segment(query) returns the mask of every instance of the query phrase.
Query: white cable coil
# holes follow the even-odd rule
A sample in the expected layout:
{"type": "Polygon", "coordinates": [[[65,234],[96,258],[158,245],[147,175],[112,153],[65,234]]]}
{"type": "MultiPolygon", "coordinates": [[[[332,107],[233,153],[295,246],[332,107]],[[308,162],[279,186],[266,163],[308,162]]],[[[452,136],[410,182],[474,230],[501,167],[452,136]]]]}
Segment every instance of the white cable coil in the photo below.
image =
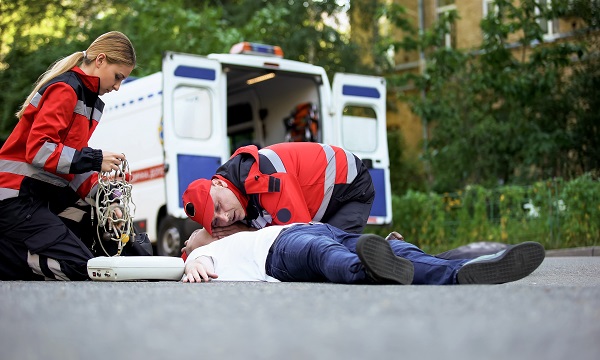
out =
{"type": "Polygon", "coordinates": [[[131,194],[132,186],[126,179],[130,179],[131,175],[128,163],[124,158],[119,169],[108,172],[98,172],[98,189],[96,195],[96,212],[98,221],[97,228],[98,241],[107,256],[119,256],[128,241],[132,241],[135,235],[134,231],[133,220],[135,212],[135,205],[132,200],[131,194]],[[118,249],[116,255],[110,255],[103,245],[103,241],[115,241],[118,245],[118,249]],[[101,228],[105,234],[100,234],[101,228]]]}

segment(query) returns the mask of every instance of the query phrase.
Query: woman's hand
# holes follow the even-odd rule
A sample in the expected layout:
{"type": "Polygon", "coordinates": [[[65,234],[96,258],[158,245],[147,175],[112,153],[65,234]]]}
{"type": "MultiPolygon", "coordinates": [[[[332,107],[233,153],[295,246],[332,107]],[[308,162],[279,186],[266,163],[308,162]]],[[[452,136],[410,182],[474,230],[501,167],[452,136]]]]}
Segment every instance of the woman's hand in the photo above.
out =
{"type": "Polygon", "coordinates": [[[115,153],[107,151],[102,151],[103,157],[101,168],[101,171],[104,172],[118,171],[123,160],[125,160],[125,155],[121,153],[115,153]]]}
{"type": "Polygon", "coordinates": [[[124,224],[123,217],[123,212],[118,202],[114,202],[116,203],[112,203],[109,207],[109,215],[108,219],[109,229],[113,227],[113,226],[117,228],[117,229],[121,229],[122,228],[124,224]]]}

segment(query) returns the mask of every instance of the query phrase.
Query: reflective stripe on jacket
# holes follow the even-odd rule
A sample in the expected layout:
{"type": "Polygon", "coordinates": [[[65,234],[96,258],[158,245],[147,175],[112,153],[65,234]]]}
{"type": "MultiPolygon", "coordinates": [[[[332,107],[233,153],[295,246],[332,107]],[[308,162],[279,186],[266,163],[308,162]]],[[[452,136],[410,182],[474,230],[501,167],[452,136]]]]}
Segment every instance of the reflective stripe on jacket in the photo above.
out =
{"type": "Polygon", "coordinates": [[[99,172],[102,160],[101,151],[87,147],[87,143],[101,118],[104,104],[98,95],[99,78],[87,75],[77,67],[55,78],[45,85],[35,94],[15,128],[0,151],[0,201],[24,193],[23,184],[34,184],[38,181],[59,187],[69,186],[83,198],[94,194],[97,178],[95,170],[99,172]],[[24,182],[24,178],[32,178],[33,182],[24,182]]]}
{"type": "MultiPolygon", "coordinates": [[[[336,210],[328,208],[331,199],[337,188],[352,184],[358,176],[369,176],[368,171],[359,159],[352,153],[336,146],[307,142],[292,142],[272,145],[259,150],[253,145],[240,148],[232,156],[229,161],[219,168],[215,177],[229,181],[233,186],[240,190],[237,196],[245,197],[241,201],[243,205],[247,204],[247,220],[251,220],[252,226],[259,228],[272,224],[284,224],[300,222],[320,221],[326,212],[336,210]]],[[[370,180],[367,185],[372,186],[370,180]]]]}

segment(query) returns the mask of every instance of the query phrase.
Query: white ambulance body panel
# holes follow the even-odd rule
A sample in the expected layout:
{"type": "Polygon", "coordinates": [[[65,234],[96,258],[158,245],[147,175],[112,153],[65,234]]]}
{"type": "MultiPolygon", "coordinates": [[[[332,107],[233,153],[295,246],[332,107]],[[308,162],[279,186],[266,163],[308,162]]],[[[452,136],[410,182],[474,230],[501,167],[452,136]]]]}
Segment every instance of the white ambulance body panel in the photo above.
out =
{"type": "Polygon", "coordinates": [[[164,176],[164,160],[161,129],[162,98],[162,73],[161,72],[123,84],[118,92],[114,91],[101,97],[106,102],[102,118],[89,143],[90,147],[116,152],[123,152],[126,156],[130,169],[134,175],[132,191],[132,199],[135,206],[135,220],[141,220],[146,223],[141,226],[155,242],[157,237],[158,217],[157,211],[166,200],[164,176]]]}

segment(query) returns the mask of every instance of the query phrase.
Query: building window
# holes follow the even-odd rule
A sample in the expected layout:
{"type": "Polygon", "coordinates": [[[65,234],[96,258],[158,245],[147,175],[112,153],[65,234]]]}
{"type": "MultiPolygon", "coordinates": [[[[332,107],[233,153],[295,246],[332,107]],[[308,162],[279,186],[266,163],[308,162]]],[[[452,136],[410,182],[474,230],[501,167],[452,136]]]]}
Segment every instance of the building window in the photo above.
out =
{"type": "Polygon", "coordinates": [[[488,14],[493,15],[497,14],[498,12],[498,7],[495,3],[495,0],[483,0],[483,16],[484,18],[488,16],[488,14]]]}
{"type": "MultiPolygon", "coordinates": [[[[543,33],[544,40],[548,41],[552,40],[556,38],[559,32],[559,24],[558,19],[550,19],[542,17],[542,9],[550,9],[552,5],[552,0],[536,0],[535,15],[538,23],[543,33]]],[[[495,0],[483,0],[483,17],[487,17],[488,15],[492,15],[497,14],[499,10],[497,4],[495,4],[495,0]]]]}
{"type": "MultiPolygon", "coordinates": [[[[437,17],[438,21],[442,19],[447,16],[449,12],[456,10],[455,0],[438,0],[436,9],[437,17]]],[[[455,22],[450,24],[450,31],[444,35],[444,45],[449,48],[456,48],[456,26],[455,22]]]]}
{"type": "Polygon", "coordinates": [[[455,5],[455,0],[438,0],[438,8],[448,6],[455,5]]]}
{"type": "Polygon", "coordinates": [[[535,11],[536,17],[540,17],[537,20],[538,23],[543,32],[544,40],[552,40],[557,37],[558,33],[558,19],[550,19],[541,17],[542,11],[541,9],[550,9],[552,5],[552,0],[537,0],[537,5],[535,11]]]}

